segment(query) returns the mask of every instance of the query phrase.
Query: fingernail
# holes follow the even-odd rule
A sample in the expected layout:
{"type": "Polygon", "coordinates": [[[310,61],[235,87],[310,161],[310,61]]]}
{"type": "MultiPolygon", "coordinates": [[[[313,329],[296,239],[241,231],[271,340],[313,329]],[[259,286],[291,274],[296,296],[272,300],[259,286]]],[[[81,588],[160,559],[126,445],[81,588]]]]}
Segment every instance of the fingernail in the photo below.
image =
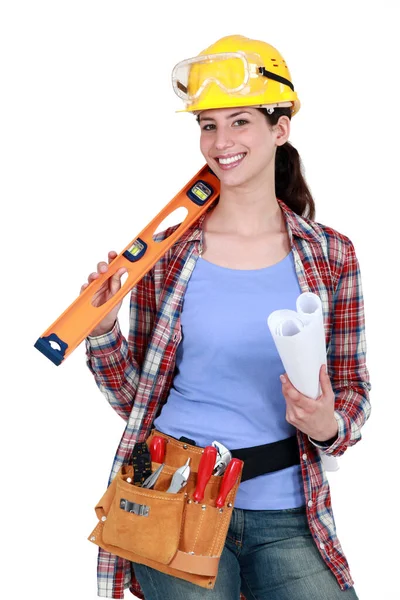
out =
{"type": "Polygon", "coordinates": [[[282,383],[286,383],[286,379],[284,375],[280,375],[280,379],[282,383]]]}

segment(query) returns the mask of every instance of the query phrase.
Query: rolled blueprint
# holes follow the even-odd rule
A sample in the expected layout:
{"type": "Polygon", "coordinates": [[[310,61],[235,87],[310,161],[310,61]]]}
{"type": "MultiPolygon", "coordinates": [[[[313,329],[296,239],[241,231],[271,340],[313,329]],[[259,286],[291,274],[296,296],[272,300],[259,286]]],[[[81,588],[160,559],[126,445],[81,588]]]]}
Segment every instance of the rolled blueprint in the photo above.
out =
{"type": "MultiPolygon", "coordinates": [[[[273,311],[268,318],[268,326],[288,377],[295,388],[303,394],[315,400],[321,393],[319,381],[319,374],[321,366],[326,364],[326,347],[322,305],[320,298],[312,292],[306,292],[299,295],[296,301],[296,310],[285,309],[273,311]]],[[[338,464],[336,458],[328,456],[320,452],[326,471],[334,471],[338,469],[338,464]]]]}
{"type": "Polygon", "coordinates": [[[325,338],[321,300],[315,293],[305,292],[296,299],[296,311],[285,309],[273,311],[268,318],[268,325],[286,372],[292,384],[303,394],[314,399],[320,395],[319,375],[320,367],[326,363],[326,353],[325,338]]]}

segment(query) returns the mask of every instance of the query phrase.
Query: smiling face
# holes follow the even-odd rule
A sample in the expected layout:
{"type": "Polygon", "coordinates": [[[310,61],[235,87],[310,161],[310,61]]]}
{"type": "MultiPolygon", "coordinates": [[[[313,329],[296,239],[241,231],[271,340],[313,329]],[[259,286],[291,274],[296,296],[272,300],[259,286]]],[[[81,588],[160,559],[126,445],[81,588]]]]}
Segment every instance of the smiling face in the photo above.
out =
{"type": "Polygon", "coordinates": [[[281,117],[277,125],[271,128],[264,114],[255,108],[249,107],[241,108],[227,108],[202,111],[199,116],[199,122],[201,130],[200,145],[201,151],[210,168],[215,172],[222,184],[231,187],[242,186],[252,181],[263,181],[274,175],[274,170],[276,146],[285,143],[289,135],[290,123],[288,117],[281,117]]]}

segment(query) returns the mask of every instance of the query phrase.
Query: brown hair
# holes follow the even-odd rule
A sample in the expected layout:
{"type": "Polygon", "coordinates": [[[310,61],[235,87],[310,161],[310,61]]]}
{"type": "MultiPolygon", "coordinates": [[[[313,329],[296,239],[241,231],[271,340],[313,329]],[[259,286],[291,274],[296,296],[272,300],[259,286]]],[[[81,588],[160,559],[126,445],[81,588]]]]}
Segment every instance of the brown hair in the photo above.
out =
{"type": "MultiPolygon", "coordinates": [[[[298,152],[290,142],[287,142],[281,146],[277,147],[275,162],[275,194],[281,200],[292,210],[297,214],[311,219],[315,219],[315,204],[302,172],[302,163],[298,152]]],[[[275,108],[273,113],[269,114],[265,108],[258,108],[258,110],[264,114],[270,126],[275,125],[281,116],[286,116],[291,119],[291,108],[275,108]]]]}

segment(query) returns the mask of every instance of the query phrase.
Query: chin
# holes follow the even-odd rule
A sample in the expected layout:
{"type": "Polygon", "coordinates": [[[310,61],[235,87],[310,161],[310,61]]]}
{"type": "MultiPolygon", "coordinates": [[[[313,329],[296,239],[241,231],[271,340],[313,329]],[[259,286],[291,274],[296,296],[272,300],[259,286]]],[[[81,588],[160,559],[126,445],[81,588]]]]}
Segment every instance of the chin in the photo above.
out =
{"type": "Polygon", "coordinates": [[[252,176],[244,171],[242,173],[233,171],[230,172],[224,171],[222,172],[218,172],[218,176],[222,184],[228,187],[237,187],[242,186],[249,182],[252,178],[252,176]]]}

